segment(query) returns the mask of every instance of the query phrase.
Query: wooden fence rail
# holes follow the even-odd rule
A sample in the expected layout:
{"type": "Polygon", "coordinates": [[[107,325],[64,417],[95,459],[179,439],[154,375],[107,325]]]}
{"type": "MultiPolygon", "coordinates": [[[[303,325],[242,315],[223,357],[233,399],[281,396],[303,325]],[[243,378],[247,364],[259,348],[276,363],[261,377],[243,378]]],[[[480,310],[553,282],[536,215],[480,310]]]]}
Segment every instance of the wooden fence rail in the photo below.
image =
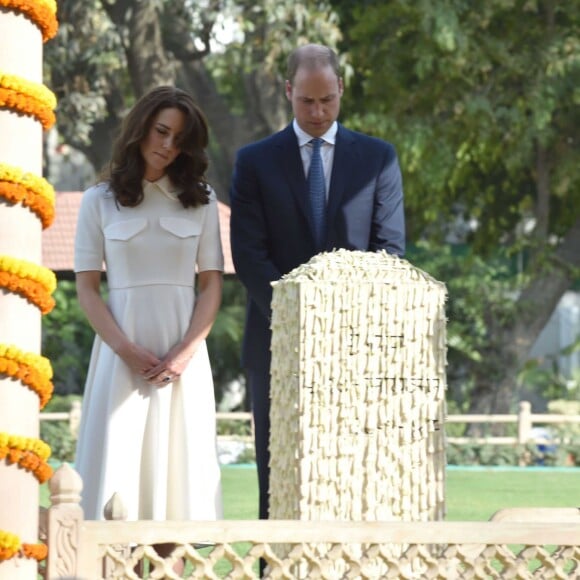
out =
{"type": "MultiPolygon", "coordinates": [[[[486,437],[459,437],[447,436],[447,443],[456,444],[471,444],[478,443],[482,444],[503,445],[527,444],[532,442],[545,443],[545,438],[533,436],[533,427],[540,425],[560,425],[573,424],[580,425],[580,415],[544,414],[535,414],[531,412],[531,403],[523,400],[519,405],[519,410],[517,414],[510,414],[478,415],[472,414],[450,415],[446,416],[446,425],[459,423],[466,424],[496,424],[500,423],[517,425],[517,436],[509,437],[490,436],[486,437]]],[[[71,433],[75,438],[81,418],[81,401],[73,401],[70,412],[44,412],[40,414],[40,421],[68,421],[71,433]]],[[[217,412],[217,421],[241,421],[249,423],[251,433],[252,431],[252,414],[248,412],[217,412]]],[[[251,436],[218,436],[218,439],[252,440],[251,436]]]]}

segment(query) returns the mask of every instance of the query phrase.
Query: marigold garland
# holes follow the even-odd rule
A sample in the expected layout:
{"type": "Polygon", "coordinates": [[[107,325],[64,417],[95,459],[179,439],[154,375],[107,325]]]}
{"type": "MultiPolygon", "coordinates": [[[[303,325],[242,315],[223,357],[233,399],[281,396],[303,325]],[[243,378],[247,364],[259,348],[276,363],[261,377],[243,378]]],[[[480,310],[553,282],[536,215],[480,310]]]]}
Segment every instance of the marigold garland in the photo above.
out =
{"type": "Polygon", "coordinates": [[[0,561],[11,559],[13,557],[17,554],[21,546],[20,538],[14,534],[0,530],[0,561]]]}
{"type": "Polygon", "coordinates": [[[13,110],[24,115],[35,117],[42,125],[45,130],[49,129],[54,125],[56,118],[53,111],[45,108],[35,100],[26,95],[20,94],[14,91],[0,87],[0,108],[5,108],[13,110]]]}
{"type": "Polygon", "coordinates": [[[30,559],[34,559],[40,562],[46,558],[48,553],[48,546],[42,543],[34,544],[30,544],[22,543],[22,556],[30,559]]]}
{"type": "Polygon", "coordinates": [[[0,449],[9,448],[16,451],[25,452],[30,452],[38,456],[41,461],[47,461],[51,454],[51,449],[46,443],[39,439],[17,435],[11,435],[0,431],[0,449]]]}
{"type": "Polygon", "coordinates": [[[53,308],[55,304],[55,300],[51,295],[54,291],[56,287],[56,276],[51,270],[30,262],[28,262],[7,256],[0,255],[0,287],[5,288],[11,292],[18,293],[37,306],[43,314],[49,313],[53,308]]]}
{"type": "Polygon", "coordinates": [[[52,110],[56,109],[57,101],[56,96],[52,91],[42,84],[27,80],[19,76],[0,72],[0,87],[25,95],[36,101],[40,102],[45,108],[52,110]]]}
{"type": "Polygon", "coordinates": [[[20,548],[20,538],[16,534],[12,534],[9,532],[5,532],[0,529],[0,563],[4,560],[9,560],[15,556],[20,548]]]}
{"type": "Polygon", "coordinates": [[[35,24],[41,30],[44,43],[55,36],[58,28],[58,22],[56,16],[56,0],[0,0],[0,6],[9,9],[20,12],[35,24]]]}
{"type": "Polygon", "coordinates": [[[19,380],[26,385],[39,396],[39,406],[41,410],[50,399],[53,391],[52,374],[52,368],[49,359],[35,353],[23,351],[14,346],[0,344],[0,374],[4,374],[19,380]]]}
{"type": "Polygon", "coordinates": [[[46,292],[51,293],[56,289],[56,277],[53,271],[43,266],[31,262],[5,255],[0,255],[0,271],[4,271],[15,275],[21,278],[33,280],[45,288],[46,292]]]}
{"type": "Polygon", "coordinates": [[[56,120],[54,110],[56,107],[56,98],[53,92],[43,85],[35,82],[29,81],[18,76],[2,73],[0,71],[0,107],[4,107],[12,109],[22,114],[33,116],[41,123],[45,130],[50,129],[54,124],[56,120]]]}
{"type": "Polygon", "coordinates": [[[22,557],[34,559],[38,561],[44,560],[47,556],[48,549],[46,545],[41,543],[37,544],[33,544],[21,543],[20,538],[14,534],[0,530],[0,561],[11,559],[19,553],[22,557]]]}
{"type": "MultiPolygon", "coordinates": [[[[21,203],[38,215],[44,228],[49,227],[54,219],[54,190],[45,180],[0,163],[0,197],[11,203],[21,203]]],[[[11,109],[19,113],[35,117],[46,131],[55,124],[56,99],[54,94],[44,86],[15,76],[0,73],[0,107],[11,109]]],[[[51,295],[56,285],[56,280],[52,272],[34,264],[0,257],[0,286],[22,294],[41,309],[44,314],[52,309],[54,302],[51,295]]],[[[25,353],[14,347],[0,345],[0,372],[19,379],[39,395],[41,409],[52,395],[52,371],[49,360],[33,353],[25,353]]],[[[0,459],[5,459],[9,463],[15,463],[32,472],[41,483],[51,476],[52,470],[46,461],[50,455],[50,447],[40,440],[0,433],[0,459]]],[[[21,13],[39,28],[44,42],[54,37],[58,28],[56,0],[0,0],[0,7],[21,13]]],[[[47,557],[48,548],[44,543],[34,544],[22,543],[17,535],[0,530],[0,562],[17,556],[42,561],[47,557]]]]}
{"type": "Polygon", "coordinates": [[[47,294],[45,288],[36,281],[18,277],[16,275],[0,271],[0,287],[4,288],[11,292],[22,296],[38,307],[42,314],[47,314],[54,308],[55,302],[54,298],[47,294]]]}
{"type": "Polygon", "coordinates": [[[17,436],[10,435],[6,433],[0,433],[0,460],[4,459],[10,464],[17,464],[21,467],[33,473],[39,483],[43,483],[51,477],[52,473],[52,469],[46,461],[50,456],[51,451],[49,446],[40,439],[17,436]]]}
{"type": "Polygon", "coordinates": [[[21,203],[32,211],[37,214],[42,223],[44,230],[51,225],[54,219],[55,211],[55,194],[54,189],[47,180],[32,173],[26,172],[17,167],[4,163],[0,163],[0,196],[12,203],[21,203]]]}

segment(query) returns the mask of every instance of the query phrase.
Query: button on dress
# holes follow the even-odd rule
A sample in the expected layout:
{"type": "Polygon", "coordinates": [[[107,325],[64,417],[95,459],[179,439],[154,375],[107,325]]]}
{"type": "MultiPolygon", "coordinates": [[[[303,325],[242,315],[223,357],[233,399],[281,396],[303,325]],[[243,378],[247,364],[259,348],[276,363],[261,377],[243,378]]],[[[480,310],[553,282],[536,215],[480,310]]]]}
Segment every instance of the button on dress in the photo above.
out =
{"type": "MultiPolygon", "coordinates": [[[[103,519],[103,507],[116,491],[128,510],[128,520],[209,520],[222,518],[220,475],[217,453],[213,378],[204,341],[179,379],[162,388],[151,385],[130,369],[97,335],[92,350],[83,400],[82,417],[74,465],[83,479],[82,505],[86,519],[103,519]]],[[[99,184],[84,192],[79,213],[75,243],[75,272],[101,269],[106,264],[108,295],[106,299],[114,318],[130,339],[148,349],[161,358],[182,338],[189,326],[195,302],[195,271],[224,270],[216,195],[212,190],[209,204],[185,209],[179,201],[168,178],[164,177],[155,183],[144,181],[144,201],[132,209],[117,204],[106,183],[99,184]]]]}

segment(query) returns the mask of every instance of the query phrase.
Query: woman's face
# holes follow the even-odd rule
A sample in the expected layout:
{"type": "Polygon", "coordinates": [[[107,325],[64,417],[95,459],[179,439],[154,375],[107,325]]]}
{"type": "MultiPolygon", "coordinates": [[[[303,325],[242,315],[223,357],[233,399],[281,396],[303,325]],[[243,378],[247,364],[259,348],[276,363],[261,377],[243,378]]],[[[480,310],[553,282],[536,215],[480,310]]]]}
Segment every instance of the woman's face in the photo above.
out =
{"type": "Polygon", "coordinates": [[[180,152],[177,143],[183,129],[185,121],[185,114],[177,108],[166,108],[158,112],[154,118],[148,133],[142,142],[140,148],[145,164],[145,173],[144,178],[149,181],[156,181],[164,175],[168,166],[176,159],[180,152]]]}

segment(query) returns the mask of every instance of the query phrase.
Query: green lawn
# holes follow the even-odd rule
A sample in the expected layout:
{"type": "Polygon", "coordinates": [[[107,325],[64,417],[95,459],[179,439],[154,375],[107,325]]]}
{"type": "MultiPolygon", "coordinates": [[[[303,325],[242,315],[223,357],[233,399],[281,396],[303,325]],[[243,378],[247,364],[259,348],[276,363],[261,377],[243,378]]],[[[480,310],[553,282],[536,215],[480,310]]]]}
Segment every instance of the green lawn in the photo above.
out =
{"type": "MultiPolygon", "coordinates": [[[[447,521],[486,521],[499,509],[509,507],[563,507],[580,506],[580,469],[562,470],[492,470],[448,469],[446,481],[446,495],[447,521]]],[[[223,470],[224,514],[225,519],[255,519],[257,515],[257,483],[255,470],[241,467],[225,467],[223,470]]]]}
{"type": "Polygon", "coordinates": [[[447,470],[446,490],[447,520],[454,521],[475,521],[488,520],[498,509],[510,507],[580,507],[580,470],[529,470],[524,469],[507,471],[495,470],[447,470]]]}
{"type": "MultiPolygon", "coordinates": [[[[458,521],[486,521],[499,509],[507,507],[580,507],[580,469],[542,470],[527,469],[507,470],[480,469],[475,470],[448,469],[447,473],[446,486],[446,494],[447,520],[458,521]]],[[[225,466],[222,470],[222,478],[225,519],[256,519],[258,499],[256,472],[254,468],[235,466],[225,466]]],[[[41,505],[48,506],[48,492],[45,484],[41,488],[41,505]]]]}
{"type": "Polygon", "coordinates": [[[224,509],[224,519],[258,519],[258,486],[256,469],[244,466],[226,466],[222,468],[222,485],[224,509]]]}

